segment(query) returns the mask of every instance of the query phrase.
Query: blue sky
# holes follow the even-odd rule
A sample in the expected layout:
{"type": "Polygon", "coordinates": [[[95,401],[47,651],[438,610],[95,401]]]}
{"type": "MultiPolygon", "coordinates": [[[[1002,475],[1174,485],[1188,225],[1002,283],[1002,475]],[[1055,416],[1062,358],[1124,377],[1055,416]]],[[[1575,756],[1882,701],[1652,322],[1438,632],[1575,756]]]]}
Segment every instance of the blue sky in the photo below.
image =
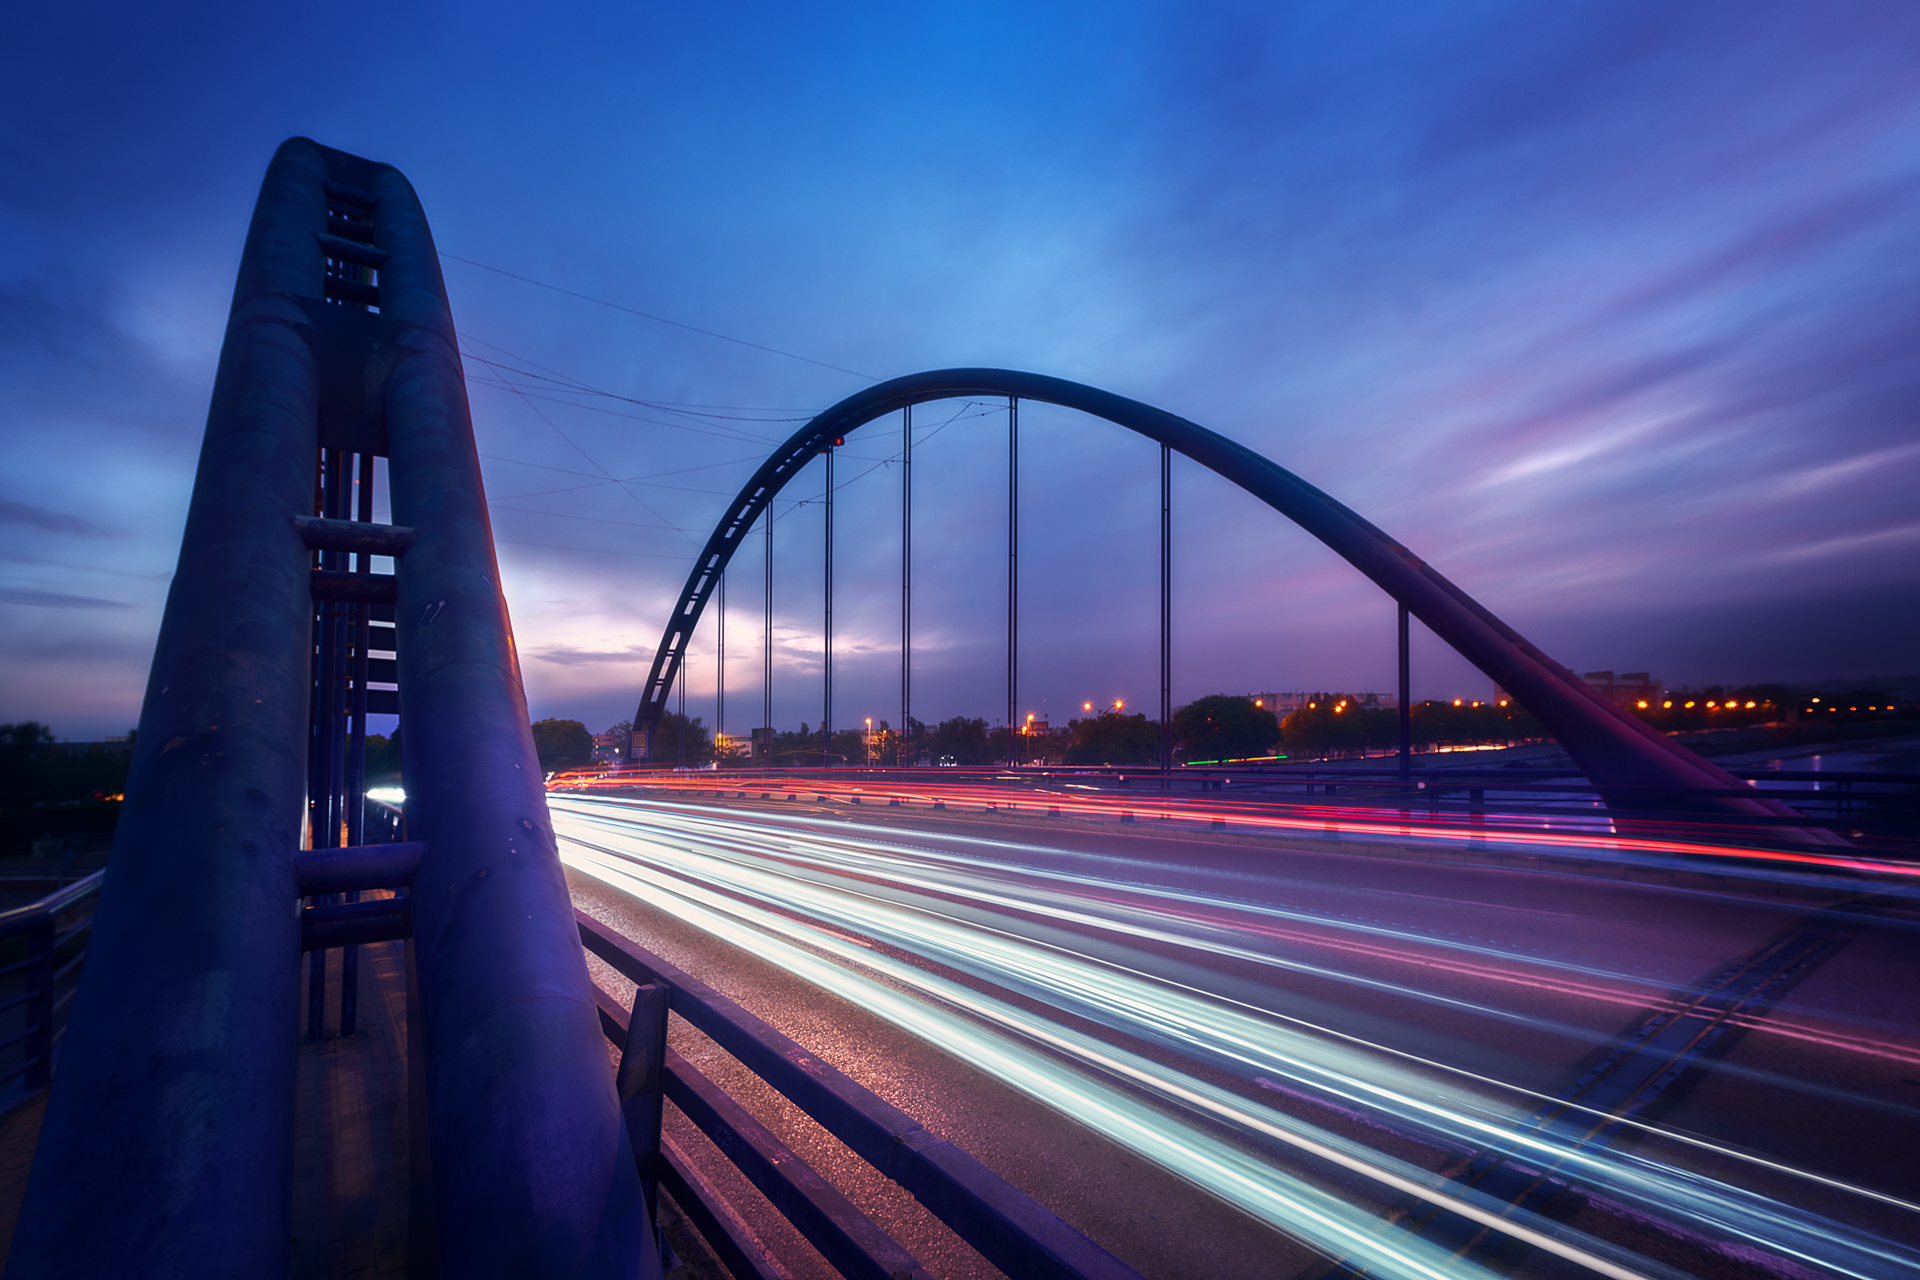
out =
{"type": "MultiPolygon", "coordinates": [[[[630,714],[668,606],[722,504],[779,436],[871,379],[950,365],[997,364],[1078,379],[1159,405],[1250,444],[1381,524],[1569,667],[1650,670],[1671,682],[1905,675],[1920,665],[1920,11],[1902,4],[1608,4],[384,6],[42,6],[10,20],[18,59],[0,91],[0,719],[38,718],[79,739],[133,724],[178,539],[239,250],[265,161],[294,133],[394,164],[411,177],[435,226],[462,335],[501,559],[534,712],[607,723],[630,714]],[[806,359],[778,355],[521,282],[504,271],[806,359]],[[607,394],[561,393],[537,373],[607,394]]],[[[1105,425],[1034,405],[1022,410],[1022,709],[1062,719],[1084,699],[1155,700],[1157,466],[1153,447],[1105,425]]],[[[1176,700],[1224,689],[1391,687],[1392,603],[1305,536],[1217,479],[1176,462],[1176,700]]],[[[916,701],[921,718],[1003,712],[1004,413],[958,403],[916,415],[916,701]]],[[[836,721],[898,717],[898,422],[848,440],[837,494],[836,721]]],[[[820,506],[782,503],[776,524],[776,722],[818,721],[820,506]]],[[[728,727],[760,719],[758,551],[733,575],[728,727]]],[[[1485,679],[1425,637],[1415,644],[1416,694],[1485,696],[1485,679]]],[[[689,710],[713,719],[712,625],[695,643],[689,710]]]]}

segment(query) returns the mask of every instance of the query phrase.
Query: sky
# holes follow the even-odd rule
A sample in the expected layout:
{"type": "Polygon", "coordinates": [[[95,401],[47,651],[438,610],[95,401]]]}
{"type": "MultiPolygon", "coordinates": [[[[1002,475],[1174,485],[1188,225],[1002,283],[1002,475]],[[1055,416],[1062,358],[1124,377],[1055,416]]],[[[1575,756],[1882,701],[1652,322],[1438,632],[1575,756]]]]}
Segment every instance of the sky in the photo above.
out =
{"type": "MultiPolygon", "coordinates": [[[[631,715],[672,600],[725,503],[780,438],[873,379],[982,364],[1065,376],[1160,406],[1249,445],[1361,512],[1571,669],[1648,671],[1672,684],[1920,674],[1920,13],[1910,4],[1605,3],[372,5],[32,5],[13,14],[0,134],[0,720],[38,719],[71,740],[123,733],[135,722],[178,544],[240,249],[267,160],[293,134],[396,165],[418,189],[443,255],[531,712],[605,726],[631,715]]],[[[1020,409],[1020,686],[1016,711],[1062,722],[1087,702],[1157,703],[1158,449],[1112,425],[1036,404],[1020,409]]],[[[1216,691],[1392,689],[1394,604],[1333,554],[1224,480],[1174,459],[1175,703],[1216,691]]],[[[915,410],[913,715],[1005,716],[1006,407],[946,401],[915,410]]],[[[899,418],[850,436],[835,469],[835,723],[899,719],[899,418]]],[[[815,465],[775,503],[774,722],[819,722],[823,482],[815,465]]],[[[761,722],[764,562],[753,538],[729,575],[726,727],[761,722]]],[[[1415,627],[1414,695],[1488,697],[1492,683],[1415,627]]],[[[716,720],[716,611],[708,612],[688,667],[688,713],[716,720]]]]}

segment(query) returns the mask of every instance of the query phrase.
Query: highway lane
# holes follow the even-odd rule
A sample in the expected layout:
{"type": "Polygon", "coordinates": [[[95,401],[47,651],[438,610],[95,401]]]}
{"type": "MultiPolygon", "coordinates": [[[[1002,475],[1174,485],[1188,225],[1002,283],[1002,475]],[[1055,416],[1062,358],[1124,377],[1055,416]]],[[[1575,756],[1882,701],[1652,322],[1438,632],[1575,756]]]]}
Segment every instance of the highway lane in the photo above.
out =
{"type": "MultiPolygon", "coordinates": [[[[568,864],[652,902],[651,912],[764,956],[776,951],[854,1004],[899,997],[892,1024],[952,1045],[1055,1109],[1092,1115],[1136,1157],[1173,1172],[1283,1235],[1336,1257],[1375,1247],[1379,1219],[1396,1200],[1441,1198],[1467,1216],[1498,1211],[1434,1176],[1489,1143],[1512,1140],[1517,1119],[1566,1086],[1572,1072],[1696,980],[1856,894],[1775,896],[1366,856],[1325,846],[1284,849],[1197,838],[1156,838],[848,806],[628,801],[555,795],[552,804],[568,864]],[[1105,1089],[1145,1109],[1144,1119],[1115,1120],[1105,1089]]],[[[1911,918],[1884,904],[1847,918],[1849,938],[1770,995],[1780,1005],[1733,1010],[1721,1030],[1728,1043],[1710,1071],[1683,1072],[1647,1115],[1655,1127],[1598,1150],[1536,1137],[1530,1158],[1552,1161],[1586,1191],[1519,1225],[1541,1273],[1662,1274],[1661,1264],[1609,1242],[1637,1237],[1623,1223],[1666,1221],[1663,1252],[1698,1255],[1708,1270],[1757,1248],[1845,1274],[1880,1275],[1911,1267],[1912,1222],[1898,1156],[1875,1138],[1914,1115],[1897,1082],[1919,1074],[1913,1021],[1882,994],[1911,954],[1911,918]],[[1834,956],[1882,944],[1894,963],[1820,986],[1834,956]],[[1778,1119],[1756,1128],[1745,1100],[1765,1097],[1778,1119]],[[1694,1077],[1731,1094],[1702,1112],[1694,1077]],[[1826,1143],[1759,1133],[1767,1128],[1823,1131],[1826,1143]],[[1701,1112],[1679,1127],[1658,1114],[1678,1103],[1701,1112]]],[[[1415,1275],[1432,1262],[1395,1232],[1375,1270],[1415,1275]]],[[[707,978],[717,946],[681,938],[682,965],[707,978]]],[[[1270,1275],[1306,1267],[1293,1256],[1270,1275]]]]}

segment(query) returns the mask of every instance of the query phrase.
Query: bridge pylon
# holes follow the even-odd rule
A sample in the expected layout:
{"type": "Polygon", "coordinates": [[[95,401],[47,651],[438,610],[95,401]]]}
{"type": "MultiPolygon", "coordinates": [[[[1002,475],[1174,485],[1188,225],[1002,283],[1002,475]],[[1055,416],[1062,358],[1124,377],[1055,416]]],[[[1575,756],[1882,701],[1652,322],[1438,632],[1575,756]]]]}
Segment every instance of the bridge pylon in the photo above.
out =
{"type": "Polygon", "coordinates": [[[10,1259],[10,1277],[265,1276],[288,1269],[300,962],[303,952],[408,937],[417,982],[439,1271],[449,1276],[651,1276],[659,1261],[550,824],[488,520],[457,343],[431,232],[413,188],[396,169],[297,138],[282,144],[267,170],[242,257],[180,555],[157,642],[122,815],[10,1259]],[[399,711],[406,795],[404,838],[369,845],[363,819],[366,716],[399,711]],[[375,470],[386,475],[394,524],[372,523],[375,470]],[[353,901],[358,891],[390,889],[405,896],[353,901]]]}

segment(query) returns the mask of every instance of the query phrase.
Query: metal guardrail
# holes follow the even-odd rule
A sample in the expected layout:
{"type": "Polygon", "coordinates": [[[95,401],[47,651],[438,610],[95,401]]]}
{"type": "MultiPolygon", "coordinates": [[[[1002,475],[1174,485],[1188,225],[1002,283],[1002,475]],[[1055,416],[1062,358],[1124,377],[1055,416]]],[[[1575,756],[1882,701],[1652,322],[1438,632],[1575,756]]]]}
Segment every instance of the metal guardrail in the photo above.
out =
{"type": "Polygon", "coordinates": [[[664,1097],[678,1107],[841,1274],[860,1280],[926,1276],[915,1258],[665,1042],[665,1017],[670,1009],[774,1088],[864,1160],[904,1189],[996,1267],[1010,1275],[1037,1280],[1139,1280],[1138,1273],[1003,1179],[728,998],[575,909],[585,949],[639,986],[631,1012],[596,987],[602,1029],[623,1052],[619,1075],[632,1143],[645,1180],[665,1188],[733,1274],[759,1280],[785,1274],[733,1228],[729,1214],[681,1150],[660,1135],[660,1093],[651,1083],[664,1080],[664,1097]]]}
{"type": "Polygon", "coordinates": [[[12,939],[23,939],[25,954],[0,966],[0,1063],[18,1054],[18,1060],[0,1068],[0,1108],[8,1109],[38,1094],[51,1083],[55,1050],[64,1031],[64,1014],[73,997],[85,955],[85,936],[93,924],[92,907],[105,872],[96,872],[30,903],[0,912],[0,957],[13,950],[12,939]]]}

